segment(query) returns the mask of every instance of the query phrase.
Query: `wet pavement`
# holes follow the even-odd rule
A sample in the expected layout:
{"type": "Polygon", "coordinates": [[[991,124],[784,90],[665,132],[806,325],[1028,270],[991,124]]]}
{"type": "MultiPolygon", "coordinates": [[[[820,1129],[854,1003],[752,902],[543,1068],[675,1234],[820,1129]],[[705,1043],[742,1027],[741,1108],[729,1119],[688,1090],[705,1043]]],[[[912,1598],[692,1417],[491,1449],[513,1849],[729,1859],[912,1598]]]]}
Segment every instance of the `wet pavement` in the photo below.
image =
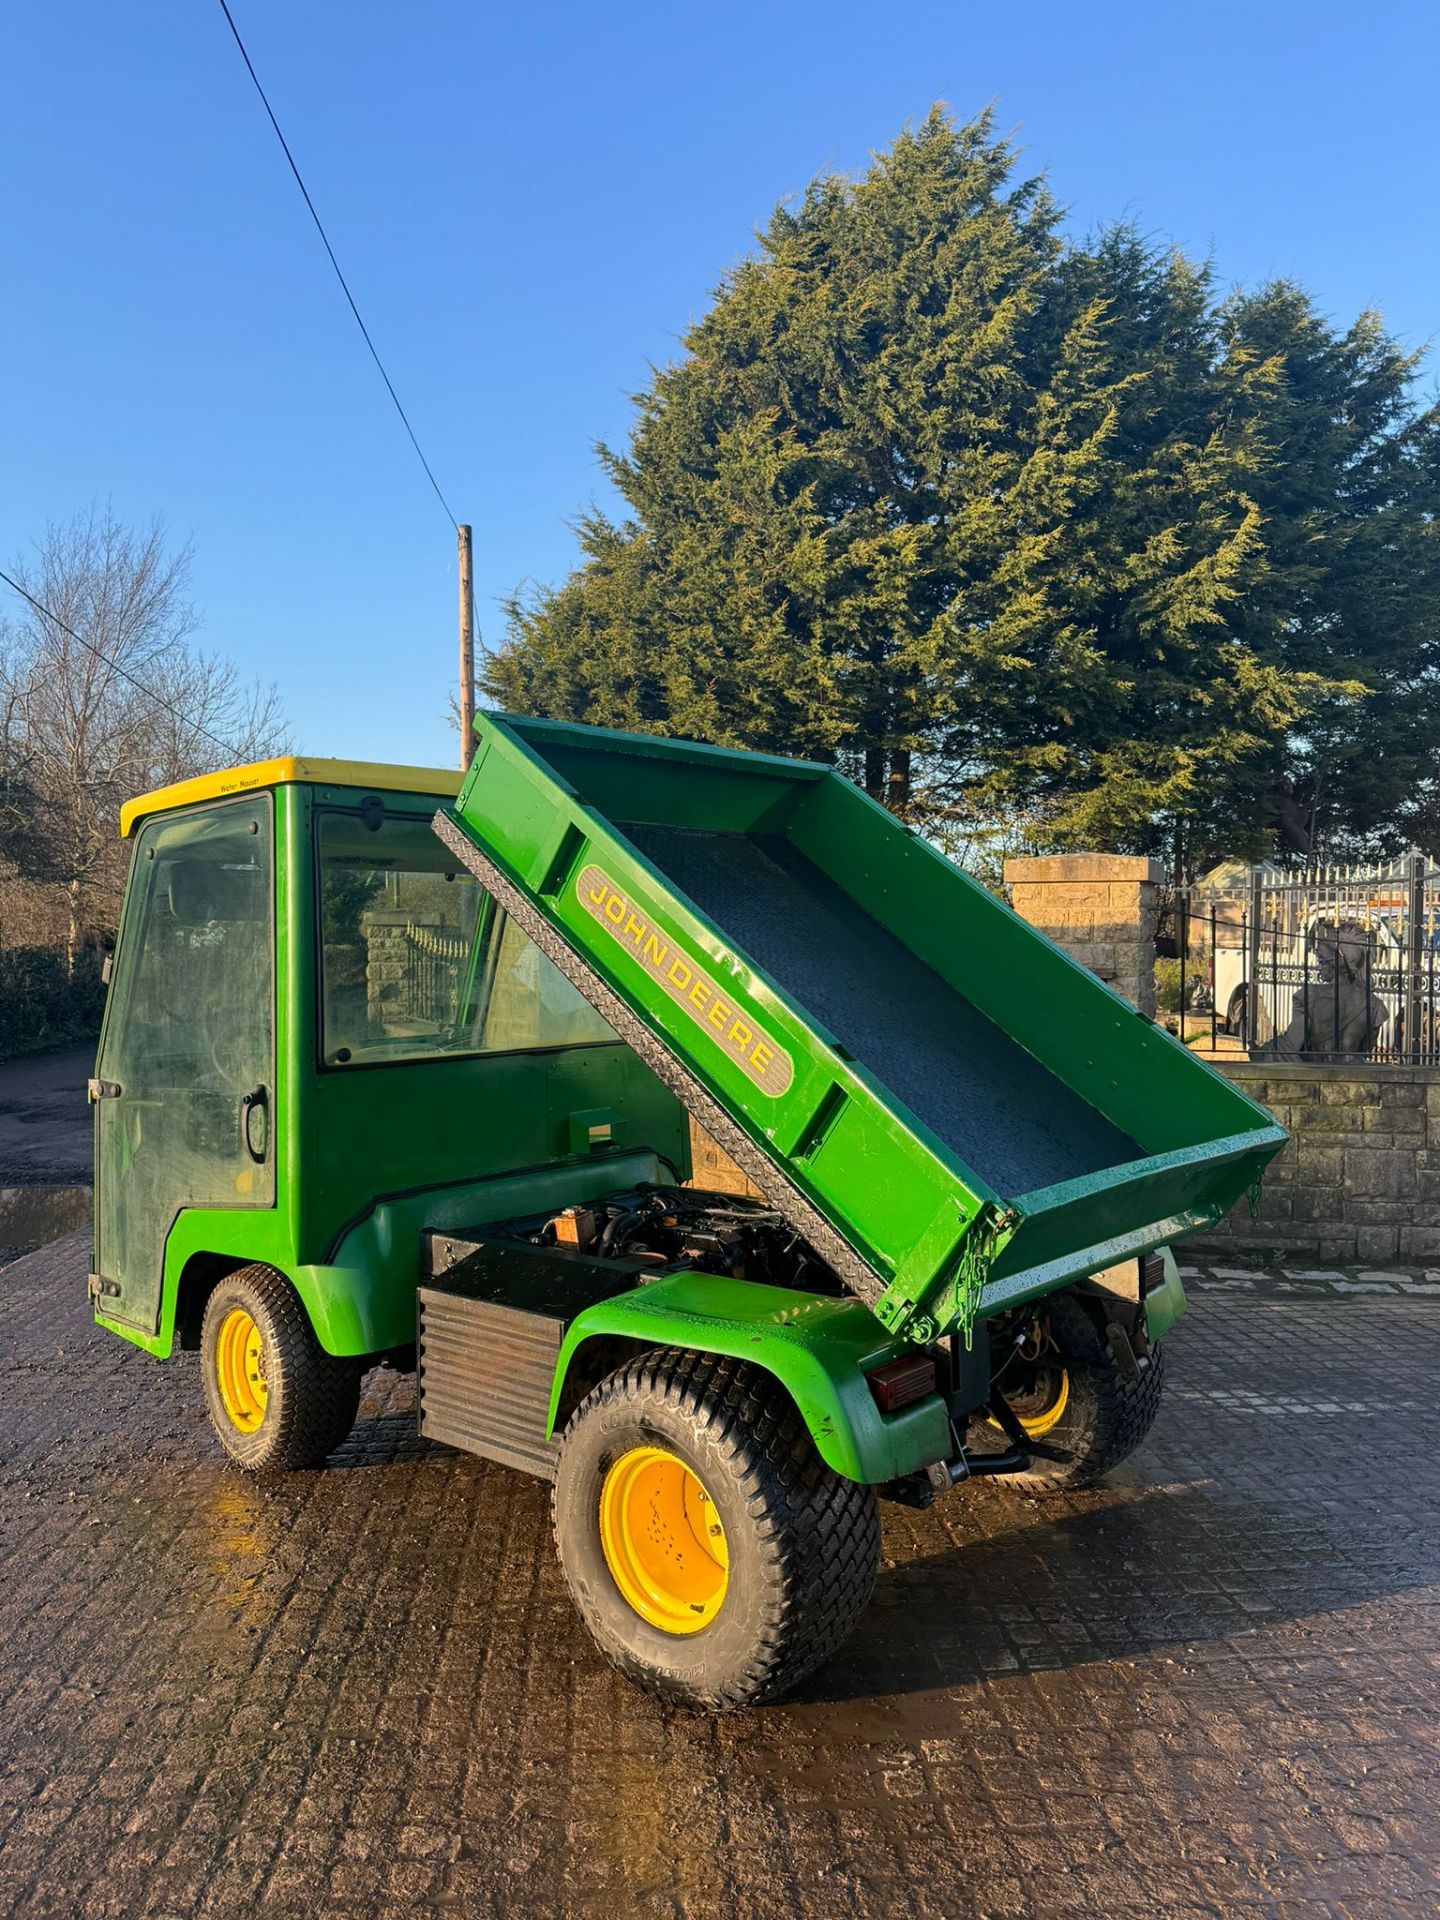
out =
{"type": "Polygon", "coordinates": [[[94,1044],[0,1063],[0,1263],[89,1224],[91,1216],[92,1120],[86,1097],[87,1080],[94,1067],[94,1044]]]}
{"type": "Polygon", "coordinates": [[[87,1079],[94,1071],[95,1045],[0,1062],[0,1188],[24,1185],[86,1185],[91,1181],[92,1125],[86,1098],[87,1079]]]}
{"type": "Polygon", "coordinates": [[[1232,1915],[1301,1920],[1433,1915],[1440,1904],[1437,1458],[1430,1442],[1440,1298],[1416,1286],[1354,1291],[1209,1272],[1171,1343],[1168,1399],[1154,1438],[1103,1491],[1043,1504],[992,1485],[960,1490],[925,1515],[886,1508],[885,1563],[872,1609],[849,1648],[790,1703],[725,1719],[663,1710],[608,1671],[579,1629],[553,1557],[543,1486],[416,1440],[411,1382],[373,1375],[355,1436],[327,1470],[261,1488],[223,1466],[203,1426],[194,1358],[160,1366],[87,1325],[83,1244],[71,1238],[0,1271],[0,1914],[410,1916],[414,1915],[811,1917],[1232,1915]]]}

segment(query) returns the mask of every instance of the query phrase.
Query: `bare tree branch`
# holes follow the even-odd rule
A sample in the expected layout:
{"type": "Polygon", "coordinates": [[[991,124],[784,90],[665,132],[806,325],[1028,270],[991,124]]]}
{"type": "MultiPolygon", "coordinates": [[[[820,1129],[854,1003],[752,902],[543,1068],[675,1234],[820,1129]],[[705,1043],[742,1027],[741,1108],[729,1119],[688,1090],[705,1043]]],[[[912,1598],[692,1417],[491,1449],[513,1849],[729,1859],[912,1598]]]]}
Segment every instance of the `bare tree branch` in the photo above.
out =
{"type": "MultiPolygon", "coordinates": [[[[115,927],[126,859],[117,837],[119,806],[133,795],[216,767],[216,738],[234,743],[233,764],[277,753],[289,743],[277,688],[243,681],[235,665],[193,646],[199,619],[188,595],[192,547],[169,548],[160,520],[138,532],[93,509],[67,523],[48,527],[29,562],[16,563],[14,576],[55,618],[31,608],[0,627],[0,860],[23,884],[64,894],[68,961],[85,941],[115,927]]],[[[0,943],[16,943],[15,928],[0,927],[0,943]]]]}

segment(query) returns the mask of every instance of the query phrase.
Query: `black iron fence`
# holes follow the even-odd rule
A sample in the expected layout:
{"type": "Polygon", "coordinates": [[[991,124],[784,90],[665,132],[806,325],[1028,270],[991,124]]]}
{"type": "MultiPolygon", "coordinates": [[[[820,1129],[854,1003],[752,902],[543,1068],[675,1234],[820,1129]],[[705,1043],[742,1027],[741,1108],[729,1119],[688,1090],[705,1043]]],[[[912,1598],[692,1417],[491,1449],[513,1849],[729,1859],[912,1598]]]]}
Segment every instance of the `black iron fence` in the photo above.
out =
{"type": "Polygon", "coordinates": [[[409,1018],[446,1027],[457,1018],[462,967],[469,957],[470,943],[464,936],[408,922],[403,931],[410,957],[405,973],[406,1009],[409,1018]]]}
{"type": "Polygon", "coordinates": [[[1175,927],[1180,1031],[1194,1048],[1259,1058],[1364,1061],[1392,1064],[1440,1065],[1440,869],[1416,854],[1383,870],[1327,867],[1289,875],[1261,867],[1228,885],[1197,887],[1177,903],[1175,927]]]}

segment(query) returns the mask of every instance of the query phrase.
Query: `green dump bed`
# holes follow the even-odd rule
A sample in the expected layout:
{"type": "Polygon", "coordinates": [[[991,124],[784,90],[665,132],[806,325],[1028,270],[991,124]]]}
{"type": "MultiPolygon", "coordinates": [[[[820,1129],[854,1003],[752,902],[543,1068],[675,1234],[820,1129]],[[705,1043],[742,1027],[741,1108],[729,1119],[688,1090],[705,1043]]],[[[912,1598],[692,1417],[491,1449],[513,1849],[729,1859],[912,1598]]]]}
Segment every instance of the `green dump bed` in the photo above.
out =
{"type": "Polygon", "coordinates": [[[436,816],[441,835],[887,1325],[922,1340],[1213,1223],[1254,1183],[1285,1137],[1266,1114],[833,770],[808,763],[558,723],[485,716],[475,758],[453,811],[436,816]]]}

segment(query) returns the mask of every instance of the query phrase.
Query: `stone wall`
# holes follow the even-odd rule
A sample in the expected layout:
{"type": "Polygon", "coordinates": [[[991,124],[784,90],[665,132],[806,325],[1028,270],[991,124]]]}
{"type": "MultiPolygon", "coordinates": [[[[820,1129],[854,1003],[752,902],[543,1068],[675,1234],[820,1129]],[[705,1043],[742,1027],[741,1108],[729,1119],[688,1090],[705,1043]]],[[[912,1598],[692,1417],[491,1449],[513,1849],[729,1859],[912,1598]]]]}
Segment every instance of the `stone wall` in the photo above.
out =
{"type": "Polygon", "coordinates": [[[759,1191],[730,1157],[699,1125],[691,1115],[689,1123],[693,1172],[691,1184],[702,1189],[760,1197],[759,1191]]]}
{"type": "Polygon", "coordinates": [[[1271,1111],[1293,1136],[1266,1176],[1257,1217],[1243,1201],[1218,1228],[1185,1243],[1198,1250],[1261,1253],[1328,1266],[1440,1265],[1440,1069],[1238,1061],[1216,1061],[1228,1078],[1271,1111]]]}
{"type": "Polygon", "coordinates": [[[405,931],[413,918],[406,910],[371,910],[362,916],[360,924],[366,952],[365,976],[368,1016],[371,1028],[377,1033],[387,1031],[406,1007],[405,985],[413,963],[413,954],[405,931]]]}
{"type": "Polygon", "coordinates": [[[1150,858],[1087,853],[1006,859],[1003,871],[1013,908],[1148,1016],[1155,1013],[1154,960],[1159,888],[1163,877],[1160,863],[1150,858]]]}

